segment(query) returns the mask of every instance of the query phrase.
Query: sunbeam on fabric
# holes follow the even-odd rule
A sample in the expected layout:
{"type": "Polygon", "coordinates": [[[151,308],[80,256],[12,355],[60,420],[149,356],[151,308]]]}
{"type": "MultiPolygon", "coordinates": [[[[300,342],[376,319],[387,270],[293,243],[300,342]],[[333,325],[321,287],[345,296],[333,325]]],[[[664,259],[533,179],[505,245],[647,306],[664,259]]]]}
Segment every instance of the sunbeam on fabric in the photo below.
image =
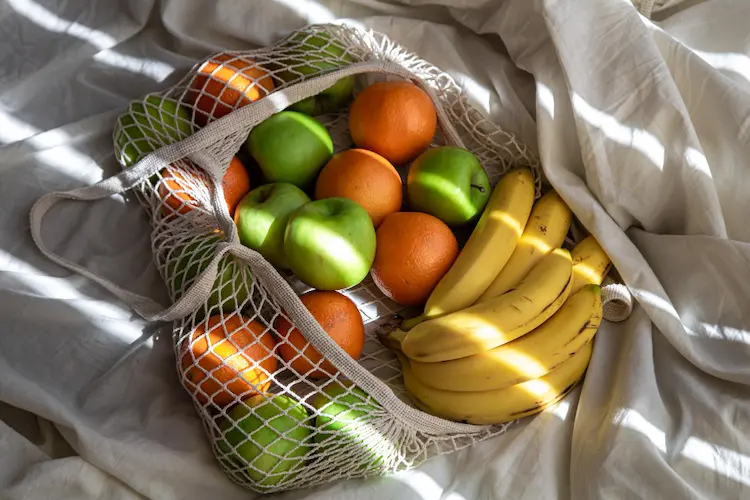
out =
{"type": "Polygon", "coordinates": [[[488,113],[490,110],[491,94],[489,90],[469,76],[461,73],[456,75],[457,83],[461,86],[463,90],[472,104],[488,113]]]}
{"type": "MultiPolygon", "coordinates": [[[[9,144],[24,140],[34,150],[33,155],[36,160],[55,169],[55,171],[62,174],[83,184],[88,184],[102,179],[102,170],[92,158],[67,145],[71,138],[64,132],[60,130],[53,130],[41,133],[39,129],[21,121],[4,111],[0,108],[0,143],[9,144]]],[[[47,176],[43,169],[40,173],[40,180],[47,176]]],[[[121,197],[112,199],[123,201],[121,197]]]]}
{"type": "MultiPolygon", "coordinates": [[[[746,485],[750,485],[750,477],[747,473],[750,469],[750,457],[716,444],[707,442],[691,435],[684,443],[679,451],[680,456],[693,461],[709,470],[746,485]]],[[[636,410],[629,408],[622,408],[614,417],[615,423],[621,426],[635,431],[647,438],[662,454],[667,454],[667,441],[665,432],[654,425],[636,410]]]]}
{"type": "Polygon", "coordinates": [[[176,69],[170,65],[156,60],[139,58],[122,54],[112,50],[111,47],[116,46],[119,42],[106,33],[90,28],[78,23],[65,20],[32,0],[8,0],[9,6],[20,15],[48,31],[67,34],[91,44],[99,50],[94,59],[110,66],[145,75],[158,82],[162,82],[176,69]]]}
{"type": "Polygon", "coordinates": [[[555,416],[564,421],[568,418],[570,410],[570,403],[565,400],[561,400],[556,404],[544,411],[555,416]]]}
{"type": "Polygon", "coordinates": [[[716,69],[728,71],[740,76],[750,84],[750,57],[744,54],[736,53],[717,53],[704,51],[691,48],[690,50],[698,56],[716,69]]]}
{"type": "Polygon", "coordinates": [[[335,20],[336,18],[332,11],[314,0],[275,0],[276,3],[288,8],[292,10],[310,23],[323,23],[335,20]]]}
{"type": "Polygon", "coordinates": [[[651,307],[653,307],[668,314],[680,322],[680,318],[672,304],[667,300],[649,291],[631,287],[631,292],[638,301],[651,307]]]}
{"type": "Polygon", "coordinates": [[[111,301],[93,299],[83,294],[63,278],[51,277],[0,248],[0,270],[26,286],[29,295],[62,301],[68,306],[80,312],[86,318],[104,318],[118,320],[110,322],[101,322],[107,333],[127,343],[133,342],[142,336],[142,332],[136,323],[129,323],[128,320],[132,315],[131,311],[111,301]]]}
{"type": "Polygon", "coordinates": [[[555,116],[555,105],[554,96],[550,88],[546,85],[542,83],[537,81],[536,88],[537,86],[537,104],[545,111],[549,114],[550,119],[554,120],[555,116]]]}
{"type": "Polygon", "coordinates": [[[629,127],[621,123],[612,116],[594,107],[584,100],[581,96],[574,92],[572,96],[572,103],[575,113],[589,125],[601,131],[605,137],[621,145],[631,147],[640,152],[662,171],[664,166],[665,156],[665,148],[654,135],[644,130],[629,127]]]}
{"type": "Polygon", "coordinates": [[[456,492],[452,492],[445,494],[444,490],[430,475],[417,470],[404,472],[393,477],[402,483],[407,485],[424,500],[467,500],[464,496],[456,492]]]}
{"type": "MultiPolygon", "coordinates": [[[[697,56],[716,69],[730,72],[740,77],[746,82],[750,82],[750,56],[737,52],[713,52],[696,49],[689,43],[681,42],[686,47],[697,56]]],[[[651,30],[665,34],[664,29],[645,17],[641,16],[641,19],[644,25],[651,30]]]]}
{"type": "Polygon", "coordinates": [[[750,345],[750,331],[740,329],[725,325],[718,325],[700,321],[698,325],[702,333],[709,338],[739,342],[750,345]]]}
{"type": "Polygon", "coordinates": [[[9,144],[15,142],[20,141],[39,133],[39,129],[36,128],[19,120],[10,114],[0,109],[0,143],[5,144],[9,144]]]}
{"type": "Polygon", "coordinates": [[[710,178],[712,178],[712,176],[708,162],[704,154],[700,151],[692,147],[688,147],[685,151],[684,157],[686,162],[693,168],[698,171],[706,175],[710,178]]]}

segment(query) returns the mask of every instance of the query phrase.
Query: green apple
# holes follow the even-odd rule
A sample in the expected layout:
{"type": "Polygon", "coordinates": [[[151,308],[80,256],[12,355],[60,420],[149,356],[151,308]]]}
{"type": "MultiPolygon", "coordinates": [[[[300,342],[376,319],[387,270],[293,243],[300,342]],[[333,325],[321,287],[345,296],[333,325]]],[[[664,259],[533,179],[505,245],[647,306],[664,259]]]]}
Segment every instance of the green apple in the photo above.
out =
{"type": "Polygon", "coordinates": [[[309,97],[290,106],[287,109],[304,113],[313,116],[329,113],[337,110],[343,107],[351,98],[356,81],[354,76],[348,76],[339,80],[333,85],[319,94],[309,97]]]}
{"type": "MultiPolygon", "coordinates": [[[[344,47],[335,42],[331,42],[329,33],[321,32],[311,36],[303,33],[299,33],[292,37],[285,45],[291,47],[287,50],[292,54],[280,62],[285,66],[292,68],[278,73],[278,77],[287,82],[293,82],[312,75],[316,75],[351,64],[354,60],[351,55],[346,52],[344,47]]],[[[288,109],[312,115],[325,114],[341,108],[351,99],[356,80],[353,75],[339,80],[333,85],[320,93],[293,104],[288,109]]]]}
{"type": "Polygon", "coordinates": [[[353,454],[365,449],[370,458],[362,467],[378,469],[382,462],[382,454],[391,454],[395,446],[392,442],[374,427],[373,423],[375,414],[383,411],[381,406],[369,399],[368,395],[360,388],[355,386],[350,382],[332,382],[313,398],[312,405],[319,412],[315,420],[317,431],[314,436],[314,440],[318,443],[324,444],[328,443],[338,448],[347,446],[353,448],[353,454]]]}
{"type": "Polygon", "coordinates": [[[294,212],[290,218],[285,231],[284,249],[291,270],[307,285],[320,290],[337,290],[347,288],[361,282],[367,275],[374,259],[376,244],[375,231],[367,211],[357,203],[347,198],[335,197],[310,202],[294,212]]]}
{"type": "Polygon", "coordinates": [[[131,166],[148,154],[162,146],[176,142],[188,137],[193,133],[189,111],[175,101],[155,95],[150,95],[143,101],[132,102],[129,107],[128,112],[120,116],[118,120],[120,126],[115,138],[115,142],[118,159],[122,165],[127,167],[131,166]]]}
{"type": "Polygon", "coordinates": [[[294,211],[311,200],[301,189],[290,183],[275,183],[263,185],[253,190],[242,199],[235,212],[235,222],[237,226],[239,238],[242,244],[257,251],[262,254],[264,258],[277,268],[288,269],[287,260],[284,253],[284,233],[289,218],[294,211]]]}
{"type": "Polygon", "coordinates": [[[267,182],[285,182],[293,184],[303,189],[309,188],[315,180],[317,175],[333,154],[333,142],[326,128],[314,118],[302,113],[291,111],[282,111],[268,118],[254,128],[250,133],[246,143],[249,152],[257,162],[267,182]]]}
{"type": "Polygon", "coordinates": [[[348,384],[343,384],[339,382],[331,382],[313,398],[312,405],[319,413],[316,418],[316,424],[318,431],[313,438],[317,442],[323,442],[338,434],[351,434],[351,437],[356,439],[356,429],[360,424],[365,422],[368,416],[379,409],[379,405],[370,404],[368,395],[361,388],[348,384]]]}
{"type": "Polygon", "coordinates": [[[449,146],[445,146],[430,149],[420,155],[410,166],[407,178],[407,200],[412,209],[430,214],[440,219],[448,225],[459,226],[474,220],[480,215],[489,199],[491,189],[488,177],[477,157],[465,149],[449,146]]]}
{"type": "Polygon", "coordinates": [[[311,450],[310,437],[313,431],[308,425],[309,416],[304,407],[292,398],[284,395],[255,395],[233,407],[219,425],[223,437],[217,443],[218,448],[233,465],[246,466],[248,476],[260,486],[273,486],[292,479],[300,467],[304,465],[305,457],[311,450]]]}
{"type": "MultiPolygon", "coordinates": [[[[182,290],[183,283],[191,283],[209,266],[217,246],[224,239],[217,233],[206,235],[200,235],[194,238],[190,243],[174,249],[169,257],[167,272],[168,283],[177,299],[187,290],[182,290]]],[[[219,264],[219,270],[207,303],[209,310],[217,306],[226,312],[233,312],[248,299],[252,277],[249,271],[238,263],[231,255],[225,255],[219,264]]]]}

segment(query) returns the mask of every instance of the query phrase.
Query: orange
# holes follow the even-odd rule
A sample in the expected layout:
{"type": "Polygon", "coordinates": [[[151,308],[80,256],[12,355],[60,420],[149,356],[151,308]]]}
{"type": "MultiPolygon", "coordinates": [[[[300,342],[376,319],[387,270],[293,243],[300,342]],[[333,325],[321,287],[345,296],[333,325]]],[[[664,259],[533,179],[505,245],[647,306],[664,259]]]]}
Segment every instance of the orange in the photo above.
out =
{"type": "MultiPolygon", "coordinates": [[[[161,171],[162,180],[159,184],[157,191],[164,204],[162,210],[165,215],[172,213],[186,214],[199,204],[192,193],[199,187],[195,185],[200,182],[210,190],[208,178],[204,173],[197,174],[186,170],[176,165],[171,165],[161,171]]],[[[244,166],[237,157],[233,157],[222,179],[222,185],[225,201],[231,217],[238,204],[250,190],[250,182],[248,173],[244,166]]]]}
{"type": "Polygon", "coordinates": [[[182,381],[186,388],[196,396],[199,401],[205,404],[209,397],[218,407],[224,407],[238,400],[267,391],[271,384],[270,376],[277,370],[278,361],[274,354],[275,342],[269,331],[260,323],[235,313],[222,319],[222,315],[214,315],[193,330],[181,350],[182,381]]]}
{"type": "MultiPolygon", "coordinates": [[[[337,291],[319,291],[315,290],[307,293],[301,297],[301,301],[329,336],[348,354],[355,360],[360,357],[365,341],[363,320],[355,304],[347,297],[337,291]]],[[[326,359],[320,364],[320,370],[313,366],[322,360],[321,354],[311,346],[298,329],[293,327],[285,317],[279,317],[274,327],[280,336],[279,354],[297,373],[314,378],[322,378],[336,374],[339,370],[326,359]]]]}
{"type": "Polygon", "coordinates": [[[334,155],[324,167],[320,173],[315,186],[315,195],[316,199],[339,197],[348,198],[360,204],[369,214],[375,227],[378,227],[386,215],[400,210],[403,196],[403,187],[401,179],[395,168],[383,157],[370,151],[362,149],[350,149],[334,155]]]}
{"type": "Polygon", "coordinates": [[[229,165],[222,178],[222,185],[225,201],[227,205],[230,216],[234,216],[233,215],[237,206],[244,197],[250,190],[250,181],[247,169],[237,157],[233,157],[229,165]]]}
{"type": "Polygon", "coordinates": [[[233,110],[257,100],[269,94],[274,88],[273,78],[254,61],[245,57],[228,53],[221,53],[202,64],[191,83],[188,98],[195,106],[195,122],[204,127],[208,123],[224,116],[233,110]]]}
{"type": "Polygon", "coordinates": [[[428,94],[413,83],[403,81],[378,82],[365,88],[355,99],[350,109],[349,119],[350,133],[355,144],[359,147],[376,152],[395,165],[403,165],[416,157],[429,146],[436,132],[437,120],[436,111],[428,94]]]}
{"type": "Polygon", "coordinates": [[[418,212],[399,212],[388,215],[376,232],[377,245],[375,258],[371,271],[373,281],[384,294],[399,304],[406,306],[416,306],[424,304],[432,291],[454,262],[459,252],[457,240],[448,226],[439,219],[431,215],[418,212]]]}

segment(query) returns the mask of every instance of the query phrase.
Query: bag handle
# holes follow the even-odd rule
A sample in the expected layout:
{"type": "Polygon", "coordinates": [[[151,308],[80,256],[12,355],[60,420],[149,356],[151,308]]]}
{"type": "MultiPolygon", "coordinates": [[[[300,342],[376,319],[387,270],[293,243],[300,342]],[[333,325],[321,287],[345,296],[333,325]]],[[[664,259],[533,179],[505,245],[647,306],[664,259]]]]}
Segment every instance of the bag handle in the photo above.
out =
{"type": "MultiPolygon", "coordinates": [[[[90,186],[86,186],[67,191],[46,193],[35,202],[30,212],[30,227],[32,238],[37,247],[46,257],[65,268],[90,279],[106,289],[129,306],[139,315],[149,321],[170,321],[186,316],[209,296],[218,272],[219,261],[231,248],[239,245],[235,227],[222,201],[220,190],[224,167],[215,156],[206,151],[215,141],[214,137],[224,137],[249,124],[254,126],[290,105],[324,91],[343,77],[372,72],[399,76],[413,81],[429,95],[436,109],[439,123],[448,143],[463,148],[463,143],[436,94],[417,75],[397,64],[386,60],[373,60],[353,64],[297,83],[272,93],[209,124],[181,141],[164,146],[148,154],[132,166],[115,175],[90,186]],[[53,206],[63,200],[95,201],[128,191],[170,164],[186,157],[206,170],[212,178],[214,187],[212,197],[214,212],[229,241],[220,244],[208,267],[179,299],[167,308],[147,297],[128,290],[51,251],[44,241],[41,230],[44,217],[53,206]]],[[[240,250],[239,254],[249,258],[248,253],[240,250]]]]}
{"type": "Polygon", "coordinates": [[[300,300],[290,285],[259,253],[239,244],[231,247],[229,251],[239,259],[250,265],[257,279],[261,280],[268,288],[272,289],[277,300],[287,316],[317,352],[339,369],[339,372],[363,390],[385,408],[396,410],[391,412],[394,417],[405,422],[410,427],[416,427],[423,433],[440,435],[449,432],[460,434],[472,434],[490,427],[486,425],[476,425],[449,421],[423,412],[403,402],[386,383],[377,377],[348,354],[329,336],[300,300]]]}
{"type": "Polygon", "coordinates": [[[113,181],[103,185],[99,183],[94,185],[65,192],[54,192],[43,196],[33,205],[30,216],[31,234],[34,241],[39,250],[52,261],[99,284],[128,305],[140,316],[149,321],[169,321],[185,316],[191,312],[196,299],[190,298],[198,293],[203,293],[204,298],[209,296],[218,271],[219,260],[228,250],[227,243],[220,243],[217,253],[209,265],[182,297],[169,307],[165,308],[148,297],[130,291],[51,251],[47,246],[41,234],[42,220],[52,206],[63,200],[91,201],[104,198],[110,195],[122,192],[121,186],[126,184],[120,174],[105,181],[113,181]]]}

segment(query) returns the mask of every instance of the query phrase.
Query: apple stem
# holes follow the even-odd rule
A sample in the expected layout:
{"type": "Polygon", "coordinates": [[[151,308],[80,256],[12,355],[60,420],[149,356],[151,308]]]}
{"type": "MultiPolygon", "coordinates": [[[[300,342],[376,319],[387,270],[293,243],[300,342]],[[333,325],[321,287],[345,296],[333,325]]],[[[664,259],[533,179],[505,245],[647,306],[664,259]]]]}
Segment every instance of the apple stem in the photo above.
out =
{"type": "Polygon", "coordinates": [[[485,192],[485,188],[483,186],[471,184],[470,186],[479,190],[481,194],[485,192]]]}

